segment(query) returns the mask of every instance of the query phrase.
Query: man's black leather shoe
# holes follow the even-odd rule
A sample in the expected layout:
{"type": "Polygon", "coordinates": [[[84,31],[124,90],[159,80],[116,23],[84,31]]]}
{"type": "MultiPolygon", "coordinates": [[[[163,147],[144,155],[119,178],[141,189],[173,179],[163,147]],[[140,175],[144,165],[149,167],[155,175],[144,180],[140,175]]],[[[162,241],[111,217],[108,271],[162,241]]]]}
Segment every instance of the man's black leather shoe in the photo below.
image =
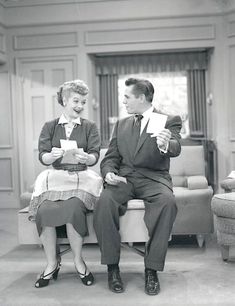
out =
{"type": "Polygon", "coordinates": [[[149,295],[157,295],[160,291],[160,284],[158,279],[157,272],[153,270],[149,269],[146,269],[145,272],[145,293],[149,295]]]}
{"type": "Polygon", "coordinates": [[[115,269],[115,270],[108,271],[108,285],[110,290],[115,293],[120,293],[124,292],[124,289],[120,274],[119,270],[115,269]]]}

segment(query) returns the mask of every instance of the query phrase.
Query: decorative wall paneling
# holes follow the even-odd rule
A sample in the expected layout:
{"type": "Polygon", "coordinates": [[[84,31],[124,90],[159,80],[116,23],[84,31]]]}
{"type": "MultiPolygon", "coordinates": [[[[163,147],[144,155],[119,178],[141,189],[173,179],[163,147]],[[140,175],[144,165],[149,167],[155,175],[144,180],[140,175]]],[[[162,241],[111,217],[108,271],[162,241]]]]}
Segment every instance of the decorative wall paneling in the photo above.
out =
{"type": "Polygon", "coordinates": [[[0,192],[5,191],[13,191],[13,184],[12,165],[12,159],[9,157],[0,157],[0,167],[1,171],[0,180],[0,192]]]}
{"type": "Polygon", "coordinates": [[[229,46],[229,58],[228,56],[229,62],[229,72],[228,70],[229,76],[229,92],[230,90],[229,99],[230,100],[229,107],[229,133],[230,141],[231,141],[235,142],[235,44],[229,46]]]}
{"type": "Polygon", "coordinates": [[[228,28],[228,37],[235,37],[235,21],[231,21],[230,23],[229,21],[228,28]]]}
{"type": "Polygon", "coordinates": [[[0,149],[7,148],[12,148],[12,127],[11,108],[10,89],[9,84],[10,82],[9,73],[4,71],[5,72],[0,72],[0,90],[1,94],[0,105],[1,112],[0,113],[0,130],[4,132],[0,132],[0,149]]]}
{"type": "Polygon", "coordinates": [[[234,87],[235,81],[235,14],[234,14],[229,15],[229,16],[227,36],[228,38],[228,59],[229,63],[228,76],[229,76],[228,83],[229,99],[228,103],[229,131],[229,135],[230,147],[229,145],[230,154],[228,174],[229,174],[231,170],[235,170],[235,97],[235,85],[234,87]]]}
{"type": "Polygon", "coordinates": [[[56,95],[59,85],[60,85],[67,80],[74,78],[76,69],[76,58],[62,57],[59,58],[56,57],[52,58],[40,58],[19,60],[17,66],[18,74],[22,76],[22,98],[21,105],[23,110],[22,119],[24,123],[23,132],[23,142],[21,148],[20,161],[24,166],[23,174],[21,172],[21,178],[24,183],[23,188],[26,189],[31,185],[32,185],[36,177],[45,167],[41,165],[38,159],[38,140],[41,129],[44,123],[57,117],[61,114],[61,107],[57,102],[56,95]]]}
{"type": "Polygon", "coordinates": [[[5,34],[6,32],[4,28],[0,26],[0,65],[5,64],[7,60],[6,55],[6,34],[5,34]]]}
{"type": "Polygon", "coordinates": [[[16,149],[14,145],[13,136],[13,129],[12,110],[10,88],[10,77],[8,72],[1,67],[0,74],[0,90],[1,94],[0,105],[1,112],[0,113],[0,171],[0,207],[17,207],[17,194],[18,190],[17,173],[18,173],[16,167],[17,163],[16,158],[16,149]]]}
{"type": "MultiPolygon", "coordinates": [[[[199,1],[195,4],[195,0],[179,0],[175,1],[169,0],[149,0],[145,3],[135,0],[135,4],[131,1],[116,0],[112,1],[103,0],[97,1],[55,1],[51,2],[43,0],[22,0],[18,2],[5,2],[5,19],[8,27],[16,26],[35,25],[45,25],[62,23],[66,24],[71,23],[87,23],[117,21],[119,20],[123,22],[130,20],[139,20],[156,18],[160,19],[169,18],[183,18],[188,17],[203,16],[207,17],[224,13],[225,9],[224,1],[213,1],[215,0],[199,1]]],[[[229,9],[231,1],[226,1],[229,9]]]]}
{"type": "Polygon", "coordinates": [[[85,45],[101,45],[112,44],[135,43],[158,42],[176,41],[199,40],[206,40],[215,38],[215,29],[213,25],[199,25],[195,26],[167,27],[137,29],[113,30],[94,31],[90,31],[86,32],[85,37],[85,45]]]}
{"type": "Polygon", "coordinates": [[[38,49],[58,48],[69,47],[73,47],[77,46],[78,43],[77,38],[77,34],[76,32],[73,32],[69,33],[57,33],[29,35],[19,35],[14,37],[14,44],[13,48],[16,50],[24,50],[31,49],[29,50],[38,49]]]}
{"type": "Polygon", "coordinates": [[[231,168],[229,172],[228,173],[229,175],[230,171],[234,170],[233,171],[235,170],[235,145],[234,148],[231,152],[230,161],[231,159],[231,168]]]}

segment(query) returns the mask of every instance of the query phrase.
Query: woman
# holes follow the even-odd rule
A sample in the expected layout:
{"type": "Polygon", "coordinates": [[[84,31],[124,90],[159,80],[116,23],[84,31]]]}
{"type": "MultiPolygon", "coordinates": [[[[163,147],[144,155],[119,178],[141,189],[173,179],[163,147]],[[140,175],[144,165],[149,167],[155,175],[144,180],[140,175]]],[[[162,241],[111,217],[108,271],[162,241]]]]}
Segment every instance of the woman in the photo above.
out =
{"type": "Polygon", "coordinates": [[[34,190],[30,204],[30,219],[36,221],[37,229],[43,245],[47,261],[47,265],[44,271],[36,282],[34,287],[39,288],[47,286],[52,278],[56,280],[60,267],[60,258],[57,258],[56,251],[56,227],[60,226],[65,224],[68,238],[70,243],[74,258],[75,267],[81,280],[84,285],[92,285],[94,281],[94,277],[87,267],[82,257],[82,249],[83,237],[87,235],[88,231],[86,221],[86,213],[92,209],[102,189],[102,180],[100,176],[93,171],[86,168],[98,162],[100,146],[100,139],[96,125],[92,122],[82,118],[78,115],[83,111],[88,95],[88,87],[83,81],[79,80],[74,81],[66,82],[60,87],[58,94],[58,101],[63,107],[63,112],[61,117],[49,122],[46,122],[42,129],[39,139],[39,159],[44,166],[52,165],[52,168],[48,168],[37,176],[34,190]]]}

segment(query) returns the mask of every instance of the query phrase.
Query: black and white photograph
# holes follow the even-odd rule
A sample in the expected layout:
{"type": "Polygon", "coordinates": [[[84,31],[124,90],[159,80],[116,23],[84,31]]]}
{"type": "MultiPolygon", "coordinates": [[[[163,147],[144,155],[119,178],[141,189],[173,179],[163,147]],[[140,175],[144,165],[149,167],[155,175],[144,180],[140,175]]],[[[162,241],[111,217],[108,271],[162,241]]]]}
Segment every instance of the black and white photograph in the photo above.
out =
{"type": "Polygon", "coordinates": [[[0,306],[235,306],[235,0],[0,0],[0,258],[0,306]]]}

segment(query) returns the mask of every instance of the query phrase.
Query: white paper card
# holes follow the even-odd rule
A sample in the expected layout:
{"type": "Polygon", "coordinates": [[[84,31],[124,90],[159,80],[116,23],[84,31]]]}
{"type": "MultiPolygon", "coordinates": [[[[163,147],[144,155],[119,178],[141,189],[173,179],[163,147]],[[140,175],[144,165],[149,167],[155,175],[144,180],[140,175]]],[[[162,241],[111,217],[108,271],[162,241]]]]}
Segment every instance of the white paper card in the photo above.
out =
{"type": "Polygon", "coordinates": [[[228,178],[235,178],[235,171],[231,171],[229,175],[228,174],[228,178]]]}
{"type": "Polygon", "coordinates": [[[76,158],[76,154],[83,155],[84,153],[84,152],[83,148],[76,148],[74,149],[70,149],[65,151],[63,155],[63,157],[61,161],[62,165],[63,163],[74,164],[78,164],[78,160],[76,158]]]}
{"type": "Polygon", "coordinates": [[[116,175],[114,176],[115,180],[116,180],[120,182],[126,183],[127,185],[127,181],[126,178],[121,176],[116,175]]]}
{"type": "Polygon", "coordinates": [[[147,133],[153,134],[152,137],[157,136],[158,133],[162,131],[165,127],[165,126],[167,119],[167,115],[156,113],[153,112],[150,117],[147,128],[147,133]]]}
{"type": "Polygon", "coordinates": [[[61,148],[65,151],[67,151],[73,149],[77,149],[77,142],[74,140],[68,140],[60,139],[61,148]]]}

